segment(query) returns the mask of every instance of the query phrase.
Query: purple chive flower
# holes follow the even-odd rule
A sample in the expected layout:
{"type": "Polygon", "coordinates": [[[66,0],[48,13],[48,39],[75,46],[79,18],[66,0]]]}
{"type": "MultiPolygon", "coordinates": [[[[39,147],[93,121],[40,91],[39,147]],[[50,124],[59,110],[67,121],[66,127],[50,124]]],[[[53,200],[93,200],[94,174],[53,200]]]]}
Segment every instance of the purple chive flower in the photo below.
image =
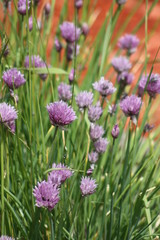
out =
{"type": "Polygon", "coordinates": [[[122,5],[126,3],[128,1],[126,0],[116,0],[117,4],[122,5]]]}
{"type": "Polygon", "coordinates": [[[57,52],[61,52],[62,48],[62,45],[58,39],[59,38],[55,38],[55,40],[54,44],[57,52]]]}
{"type": "Polygon", "coordinates": [[[49,173],[48,177],[48,181],[51,181],[53,185],[55,185],[59,186],[63,183],[64,183],[66,179],[70,178],[72,176],[72,172],[68,167],[63,164],[59,163],[61,164],[57,164],[53,163],[52,168],[55,168],[55,170],[53,170],[53,171],[49,173]]]}
{"type": "Polygon", "coordinates": [[[128,54],[131,54],[135,52],[137,48],[137,47],[139,44],[139,39],[134,35],[130,34],[126,34],[120,38],[118,42],[119,49],[120,48],[128,51],[128,54]]]}
{"type": "Polygon", "coordinates": [[[127,86],[125,85],[130,85],[132,83],[134,76],[133,74],[126,72],[122,72],[122,73],[118,75],[117,80],[119,84],[123,87],[127,86]]]}
{"type": "Polygon", "coordinates": [[[46,19],[48,19],[50,14],[51,8],[51,7],[50,3],[46,3],[44,7],[44,11],[46,19]]]}
{"type": "Polygon", "coordinates": [[[90,168],[87,170],[87,174],[88,176],[92,174],[94,170],[95,166],[94,164],[91,164],[90,168]]]}
{"type": "Polygon", "coordinates": [[[62,128],[67,125],[72,123],[76,118],[75,112],[74,111],[71,106],[68,106],[68,104],[62,101],[58,101],[60,102],[49,103],[51,104],[47,105],[47,109],[48,111],[51,124],[55,126],[62,127],[62,128]]]}
{"type": "Polygon", "coordinates": [[[48,208],[49,211],[51,211],[59,201],[60,200],[59,195],[59,191],[57,187],[58,186],[53,186],[52,182],[48,181],[49,182],[43,181],[42,182],[38,183],[33,190],[33,195],[35,196],[36,200],[36,206],[39,207],[44,207],[48,208]]]}
{"type": "Polygon", "coordinates": [[[32,31],[33,27],[33,20],[32,16],[30,17],[29,18],[28,23],[29,27],[29,31],[32,31]]]}
{"type": "Polygon", "coordinates": [[[62,23],[64,24],[60,25],[60,27],[61,33],[63,38],[69,43],[72,43],[79,39],[81,33],[81,29],[76,27],[76,29],[74,23],[70,22],[66,22],[68,21],[64,22],[62,23]]]}
{"type": "Polygon", "coordinates": [[[98,161],[99,156],[97,152],[92,151],[92,152],[89,153],[88,156],[89,161],[94,164],[95,163],[98,161]]]}
{"type": "Polygon", "coordinates": [[[26,15],[26,3],[28,6],[28,11],[30,7],[30,1],[28,0],[19,0],[18,3],[18,12],[22,15],[26,15]]]}
{"type": "Polygon", "coordinates": [[[93,93],[91,92],[83,91],[81,92],[77,95],[75,99],[76,101],[76,103],[80,109],[82,109],[88,107],[92,104],[93,100],[93,93]]]}
{"type": "Polygon", "coordinates": [[[94,193],[97,187],[96,181],[93,179],[89,177],[82,177],[81,180],[80,188],[81,190],[82,196],[85,196],[90,195],[94,193]]]}
{"type": "Polygon", "coordinates": [[[144,76],[143,75],[139,83],[138,88],[138,92],[139,96],[142,96],[145,89],[145,87],[147,91],[150,96],[151,97],[155,97],[157,93],[160,93],[160,75],[156,74],[151,74],[149,81],[148,80],[149,76],[150,75],[144,76]],[[147,82],[147,80],[148,81],[148,85],[147,82]]]}
{"type": "Polygon", "coordinates": [[[79,9],[83,6],[83,0],[75,0],[75,6],[78,10],[79,9]]]}
{"type": "Polygon", "coordinates": [[[94,141],[100,138],[100,136],[101,138],[104,133],[104,130],[102,126],[96,125],[92,123],[90,129],[90,136],[92,140],[93,141],[94,141]]]}
{"type": "Polygon", "coordinates": [[[112,82],[108,82],[110,81],[104,79],[104,77],[101,77],[101,79],[99,81],[92,84],[94,89],[98,91],[103,97],[106,97],[112,94],[116,91],[116,88],[114,88],[112,82]]]}
{"type": "Polygon", "coordinates": [[[61,83],[58,87],[58,91],[59,99],[65,101],[66,101],[70,100],[72,96],[71,87],[70,85],[63,83],[61,83]]]}
{"type": "Polygon", "coordinates": [[[74,69],[72,68],[69,74],[69,81],[71,84],[74,80],[74,69]]]}
{"type": "MultiPolygon", "coordinates": [[[[46,68],[46,64],[41,58],[39,55],[32,55],[31,57],[31,61],[30,65],[31,67],[40,68],[46,68]]],[[[29,56],[26,56],[25,59],[24,66],[27,68],[29,68],[29,56]]],[[[47,74],[41,74],[43,73],[39,74],[40,78],[43,80],[45,80],[47,78],[47,74]]]]}
{"type": "Polygon", "coordinates": [[[118,138],[120,130],[118,124],[115,124],[112,130],[111,134],[114,139],[118,138]]]}
{"type": "Polygon", "coordinates": [[[6,104],[8,103],[2,102],[4,103],[0,103],[0,125],[1,123],[3,124],[13,133],[15,133],[15,120],[18,118],[17,113],[17,112],[13,106],[6,104]]]}
{"type": "Polygon", "coordinates": [[[94,105],[89,106],[88,111],[88,117],[91,122],[95,122],[95,121],[99,120],[99,119],[101,116],[103,112],[103,111],[100,105],[100,104],[99,100],[95,106],[92,106],[94,105]]]}
{"type": "MultiPolygon", "coordinates": [[[[67,44],[67,60],[69,61],[73,60],[75,48],[74,50],[75,47],[75,44],[67,44]]],[[[79,54],[80,46],[78,45],[76,45],[76,56],[79,54]]]]}
{"type": "Polygon", "coordinates": [[[106,150],[106,148],[109,143],[107,139],[105,138],[99,138],[95,143],[94,141],[94,145],[96,152],[100,153],[104,153],[106,150]]]}
{"type": "Polygon", "coordinates": [[[108,109],[108,113],[109,112],[111,116],[115,114],[113,113],[115,113],[117,109],[117,105],[115,104],[111,104],[113,105],[109,105],[108,109]]]}
{"type": "Polygon", "coordinates": [[[14,89],[14,88],[16,89],[20,87],[20,86],[25,84],[26,81],[23,74],[15,68],[13,68],[8,70],[4,72],[3,71],[3,75],[2,77],[4,81],[10,89],[14,89]]]}
{"type": "Polygon", "coordinates": [[[84,22],[81,27],[82,30],[82,34],[85,36],[87,36],[89,32],[89,28],[88,24],[84,22]]]}
{"type": "Polygon", "coordinates": [[[142,102],[140,97],[138,97],[135,95],[130,95],[132,96],[128,96],[120,102],[120,107],[121,109],[127,117],[130,117],[137,116],[140,110],[142,102]]]}
{"type": "Polygon", "coordinates": [[[16,240],[14,238],[7,236],[2,236],[1,235],[0,240],[16,240]]]}
{"type": "Polygon", "coordinates": [[[121,72],[128,71],[130,68],[131,70],[131,64],[128,59],[129,58],[127,58],[123,56],[118,56],[120,57],[116,57],[112,59],[112,63],[111,61],[113,67],[118,74],[123,73],[121,72]]]}

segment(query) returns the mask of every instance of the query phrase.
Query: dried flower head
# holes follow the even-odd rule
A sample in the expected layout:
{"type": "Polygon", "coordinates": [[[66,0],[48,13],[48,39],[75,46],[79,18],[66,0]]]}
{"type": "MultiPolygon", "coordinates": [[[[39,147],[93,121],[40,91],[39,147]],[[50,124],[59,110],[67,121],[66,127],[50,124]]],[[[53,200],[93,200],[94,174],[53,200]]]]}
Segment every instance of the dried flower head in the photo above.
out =
{"type": "Polygon", "coordinates": [[[75,99],[76,101],[76,103],[80,109],[82,109],[88,107],[92,104],[93,100],[93,93],[91,92],[83,91],[81,92],[77,95],[75,99]]]}
{"type": "Polygon", "coordinates": [[[99,119],[101,116],[103,112],[101,105],[100,107],[100,102],[98,101],[95,106],[91,105],[89,106],[88,111],[88,117],[91,122],[95,122],[95,121],[99,120],[99,119]]]}
{"type": "Polygon", "coordinates": [[[122,111],[123,111],[125,115],[130,117],[137,116],[140,110],[142,103],[141,98],[136,96],[137,95],[130,95],[132,96],[128,96],[120,102],[120,107],[122,111]]]}
{"type": "Polygon", "coordinates": [[[71,87],[70,85],[63,83],[61,83],[58,87],[58,91],[59,99],[65,101],[66,101],[70,100],[72,96],[71,87]]]}
{"type": "Polygon", "coordinates": [[[66,22],[68,21],[64,22],[63,22],[61,26],[60,24],[60,28],[62,36],[68,43],[72,43],[79,39],[81,33],[81,29],[76,27],[75,27],[74,23],[70,22],[66,22]]]}
{"type": "Polygon", "coordinates": [[[99,156],[100,155],[96,152],[93,151],[89,153],[88,156],[89,161],[94,164],[95,163],[98,161],[99,156]]]}
{"type": "Polygon", "coordinates": [[[94,193],[97,187],[96,180],[93,179],[89,177],[82,177],[81,180],[80,188],[81,190],[82,196],[85,196],[90,195],[94,193]]]}
{"type": "Polygon", "coordinates": [[[134,76],[133,74],[126,72],[122,72],[122,73],[118,75],[117,80],[119,84],[123,87],[127,86],[125,85],[130,85],[132,83],[134,76]]]}
{"type": "Polygon", "coordinates": [[[72,123],[76,118],[75,112],[74,112],[73,108],[66,103],[61,100],[61,101],[56,102],[52,103],[51,102],[48,106],[47,104],[47,109],[48,111],[51,124],[55,126],[62,127],[62,128],[67,125],[72,123]]]}
{"type": "Polygon", "coordinates": [[[95,165],[93,164],[92,163],[90,167],[87,171],[87,175],[90,176],[93,172],[95,168],[95,165]]]}
{"type": "Polygon", "coordinates": [[[131,54],[135,52],[137,48],[137,47],[139,44],[139,39],[134,35],[130,34],[126,34],[120,38],[118,42],[119,49],[120,48],[128,51],[128,54],[131,54]]]}
{"type": "Polygon", "coordinates": [[[15,120],[18,118],[17,113],[17,112],[13,106],[6,104],[8,103],[2,102],[4,103],[0,103],[0,123],[4,124],[8,129],[9,127],[9,129],[13,134],[15,131],[15,120]]]}
{"type": "Polygon", "coordinates": [[[104,77],[100,77],[102,78],[97,82],[93,83],[93,88],[99,92],[103,97],[106,97],[112,94],[116,91],[116,88],[114,88],[112,82],[109,81],[104,79],[104,77]]]}
{"type": "Polygon", "coordinates": [[[53,163],[52,168],[56,169],[54,170],[53,171],[49,173],[48,177],[48,181],[51,181],[53,185],[55,185],[59,186],[63,183],[64,183],[66,179],[70,178],[72,176],[72,172],[68,167],[63,164],[60,163],[60,164],[53,163]]]}
{"type": "Polygon", "coordinates": [[[16,89],[20,87],[20,86],[25,84],[26,81],[23,74],[15,68],[13,68],[8,70],[4,72],[3,71],[3,75],[2,78],[7,85],[10,89],[14,89],[14,88],[16,89]]]}
{"type": "Polygon", "coordinates": [[[59,201],[59,191],[57,187],[58,186],[53,186],[52,182],[48,181],[49,182],[43,181],[42,182],[38,183],[33,190],[33,195],[35,196],[36,200],[36,206],[39,207],[45,207],[49,209],[49,211],[51,211],[59,201]]]}
{"type": "Polygon", "coordinates": [[[111,104],[113,105],[109,105],[108,109],[108,113],[109,112],[111,116],[115,114],[113,113],[115,113],[117,109],[117,105],[115,104],[111,104]]]}
{"type": "Polygon", "coordinates": [[[96,152],[100,153],[104,153],[106,150],[107,146],[109,143],[107,139],[105,138],[99,138],[95,143],[94,141],[94,145],[96,152]]]}
{"type": "Polygon", "coordinates": [[[103,127],[92,123],[90,129],[90,136],[92,140],[93,141],[94,141],[100,138],[100,136],[101,138],[104,133],[104,131],[103,127]]]}
{"type": "Polygon", "coordinates": [[[118,124],[115,124],[112,130],[111,134],[114,139],[118,138],[120,130],[118,124]]]}
{"type": "Polygon", "coordinates": [[[149,76],[150,75],[144,76],[143,75],[139,83],[138,88],[138,92],[139,96],[142,96],[145,89],[145,87],[147,91],[150,96],[151,97],[155,97],[157,93],[158,95],[160,92],[160,75],[156,74],[152,74],[149,76]],[[148,80],[149,78],[149,82],[148,80]],[[148,85],[147,83],[148,81],[148,85]]]}
{"type": "Polygon", "coordinates": [[[128,59],[129,58],[127,58],[123,56],[118,56],[120,57],[116,57],[112,59],[112,63],[111,61],[113,67],[118,74],[123,73],[121,72],[128,71],[130,68],[131,70],[131,64],[128,59]]]}
{"type": "Polygon", "coordinates": [[[28,11],[30,7],[30,1],[28,0],[19,0],[18,3],[18,12],[22,15],[26,15],[26,5],[28,5],[28,11]]]}

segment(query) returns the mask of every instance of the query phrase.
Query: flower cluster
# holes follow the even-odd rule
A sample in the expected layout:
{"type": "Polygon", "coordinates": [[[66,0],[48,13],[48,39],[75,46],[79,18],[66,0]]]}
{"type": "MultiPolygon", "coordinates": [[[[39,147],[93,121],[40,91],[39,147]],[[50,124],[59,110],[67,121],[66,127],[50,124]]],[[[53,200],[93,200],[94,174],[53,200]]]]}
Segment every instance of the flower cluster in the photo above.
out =
{"type": "Polygon", "coordinates": [[[119,39],[118,44],[119,48],[126,50],[127,50],[128,55],[129,55],[135,52],[137,48],[137,47],[139,44],[139,40],[135,35],[129,34],[127,34],[123,36],[119,39]]]}
{"type": "Polygon", "coordinates": [[[15,133],[15,120],[18,118],[17,113],[17,112],[14,107],[4,102],[2,103],[0,103],[0,124],[2,124],[6,127],[13,133],[15,133]]]}
{"type": "Polygon", "coordinates": [[[63,83],[61,83],[58,87],[58,91],[59,99],[65,101],[66,101],[70,100],[72,96],[71,87],[70,85],[63,83]]]}
{"type": "Polygon", "coordinates": [[[93,101],[93,93],[91,92],[83,91],[81,92],[77,95],[75,99],[76,101],[76,103],[81,110],[82,110],[89,107],[92,103],[93,101]]]}
{"type": "Polygon", "coordinates": [[[20,86],[25,84],[26,81],[23,74],[15,68],[13,68],[8,70],[4,72],[3,71],[3,75],[2,78],[9,88],[13,90],[15,87],[15,89],[20,87],[20,86]]]}
{"type": "MultiPolygon", "coordinates": [[[[39,55],[32,55],[30,60],[29,56],[27,56],[25,57],[24,66],[27,68],[29,68],[29,65],[30,67],[41,68],[46,68],[47,65],[46,64],[41,58],[39,55]],[[29,64],[30,62],[30,65],[29,64]]],[[[40,78],[43,80],[45,80],[47,78],[47,74],[41,74],[43,73],[39,74],[40,78]]]]}
{"type": "Polygon", "coordinates": [[[47,104],[47,108],[49,115],[50,121],[52,125],[57,126],[63,128],[64,128],[64,126],[71,124],[76,118],[75,112],[74,111],[71,106],[68,106],[68,104],[61,100],[62,101],[51,103],[48,106],[47,104]]]}
{"type": "Polygon", "coordinates": [[[26,5],[28,5],[28,11],[30,8],[30,1],[28,0],[19,0],[18,3],[18,12],[22,15],[26,15],[27,10],[26,9],[26,5]]]}
{"type": "Polygon", "coordinates": [[[104,79],[104,77],[100,77],[102,78],[97,82],[93,83],[93,88],[100,93],[102,97],[106,97],[112,94],[116,91],[116,88],[114,88],[112,83],[107,80],[104,79]]]}
{"type": "Polygon", "coordinates": [[[139,96],[142,96],[144,92],[145,88],[146,90],[150,96],[154,98],[155,96],[157,96],[155,95],[160,93],[160,75],[156,74],[150,74],[152,75],[142,76],[142,79],[141,77],[140,81],[138,85],[138,92],[139,96]]]}
{"type": "Polygon", "coordinates": [[[85,196],[90,195],[94,193],[97,187],[96,181],[93,179],[89,177],[82,177],[80,187],[82,194],[82,196],[85,196]]]}
{"type": "Polygon", "coordinates": [[[44,207],[51,211],[59,201],[60,199],[59,194],[61,185],[65,182],[66,179],[72,176],[72,172],[68,167],[63,164],[55,164],[54,162],[52,166],[53,170],[49,173],[48,177],[48,181],[46,181],[38,182],[34,189],[33,190],[33,195],[35,196],[36,200],[36,206],[39,207],[44,207]]]}

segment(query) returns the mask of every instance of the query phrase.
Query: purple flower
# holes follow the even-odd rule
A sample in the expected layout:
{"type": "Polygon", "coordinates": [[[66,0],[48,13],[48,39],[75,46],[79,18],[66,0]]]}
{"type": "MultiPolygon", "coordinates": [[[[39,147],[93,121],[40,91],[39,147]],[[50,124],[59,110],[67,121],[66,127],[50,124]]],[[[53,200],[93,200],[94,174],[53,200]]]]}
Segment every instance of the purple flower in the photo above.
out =
{"type": "Polygon", "coordinates": [[[145,87],[147,91],[150,96],[151,97],[155,97],[157,93],[160,93],[160,75],[156,74],[151,74],[149,81],[148,80],[149,76],[150,75],[144,76],[143,75],[139,83],[138,88],[138,92],[139,96],[142,96],[143,93],[145,89],[145,87]],[[147,80],[148,81],[148,85],[147,82],[147,80]]]}
{"type": "Polygon", "coordinates": [[[32,31],[33,27],[33,20],[32,16],[31,16],[28,21],[29,29],[29,31],[32,31]]]}
{"type": "MultiPolygon", "coordinates": [[[[41,58],[39,55],[33,55],[32,54],[31,59],[30,67],[41,68],[46,68],[46,64],[41,58]]],[[[27,68],[29,68],[29,56],[26,56],[25,59],[24,66],[27,68]]],[[[40,78],[43,80],[45,80],[47,78],[47,74],[41,74],[43,73],[39,74],[40,78]]]]}
{"type": "Polygon", "coordinates": [[[17,113],[17,112],[13,106],[6,104],[8,103],[2,102],[4,103],[0,103],[0,123],[4,124],[8,129],[9,127],[9,129],[13,134],[15,131],[15,120],[18,118],[17,113]]]}
{"type": "Polygon", "coordinates": [[[83,0],[75,0],[75,6],[78,10],[79,9],[83,6],[83,0]]]}
{"type": "Polygon", "coordinates": [[[58,91],[59,99],[65,101],[66,101],[70,100],[72,96],[71,87],[70,85],[63,83],[61,83],[58,87],[58,91]]]}
{"type": "Polygon", "coordinates": [[[126,3],[128,1],[126,0],[116,0],[117,2],[117,4],[122,5],[126,3]]]}
{"type": "Polygon", "coordinates": [[[106,97],[112,94],[116,91],[116,88],[114,88],[112,82],[108,82],[110,81],[104,79],[104,77],[100,77],[102,78],[97,82],[93,83],[93,88],[99,92],[103,97],[106,97]]]}
{"type": "Polygon", "coordinates": [[[132,96],[128,96],[120,102],[120,107],[122,111],[123,111],[126,116],[132,117],[138,115],[139,112],[141,107],[142,102],[140,97],[138,97],[135,95],[130,95],[132,96]]]}
{"type": "Polygon", "coordinates": [[[96,181],[93,179],[89,177],[82,177],[81,180],[80,188],[81,190],[82,196],[85,196],[90,195],[94,193],[97,187],[96,181]]]}
{"type": "Polygon", "coordinates": [[[61,52],[62,48],[62,45],[58,39],[59,38],[55,38],[55,40],[54,44],[57,52],[61,52]]]}
{"type": "Polygon", "coordinates": [[[113,128],[111,133],[113,138],[115,139],[118,138],[119,134],[119,130],[120,132],[118,124],[115,124],[113,128]]]}
{"type": "Polygon", "coordinates": [[[36,206],[39,207],[45,207],[49,209],[50,212],[60,200],[59,195],[59,189],[58,191],[57,186],[53,186],[52,182],[48,181],[49,182],[43,181],[42,182],[38,183],[33,190],[33,195],[35,196],[36,200],[36,206]]]}
{"type": "Polygon", "coordinates": [[[127,72],[123,72],[119,74],[117,78],[118,84],[119,82],[121,86],[124,87],[127,85],[130,85],[132,83],[134,76],[133,74],[127,72]]]}
{"type": "Polygon", "coordinates": [[[10,89],[14,89],[14,88],[16,89],[20,87],[20,86],[25,84],[26,81],[23,74],[15,68],[13,68],[8,70],[4,72],[3,71],[3,75],[2,77],[4,81],[10,89]]]}
{"type": "Polygon", "coordinates": [[[49,2],[47,3],[46,3],[44,7],[44,11],[46,19],[48,19],[50,14],[51,8],[51,6],[49,2]]]}
{"type": "Polygon", "coordinates": [[[88,24],[84,22],[81,27],[82,30],[82,34],[85,36],[87,36],[89,32],[89,28],[88,24]]]}
{"type": "MultiPolygon", "coordinates": [[[[74,50],[75,47],[75,44],[67,44],[67,60],[69,61],[73,60],[75,48],[74,50]]],[[[78,45],[76,45],[76,56],[79,54],[80,46],[78,45]]]]}
{"type": "Polygon", "coordinates": [[[75,99],[76,101],[76,103],[80,109],[82,109],[88,107],[92,104],[93,100],[93,93],[91,92],[83,91],[81,92],[77,95],[75,99]]]}
{"type": "Polygon", "coordinates": [[[74,69],[72,68],[69,74],[69,82],[72,83],[74,79],[74,69]]]}
{"type": "Polygon", "coordinates": [[[74,23],[70,22],[66,22],[68,21],[64,22],[62,23],[64,24],[60,25],[60,28],[62,36],[67,42],[72,43],[79,39],[81,33],[81,29],[76,27],[75,27],[74,23]]]}
{"type": "Polygon", "coordinates": [[[104,133],[104,130],[102,126],[96,125],[92,123],[90,129],[90,136],[92,140],[93,141],[94,141],[100,138],[100,136],[101,138],[104,133]]]}
{"type": "Polygon", "coordinates": [[[98,159],[99,156],[97,152],[96,152],[93,151],[89,153],[88,156],[89,161],[94,164],[95,163],[99,160],[98,159]]]}
{"type": "Polygon", "coordinates": [[[99,120],[99,119],[101,116],[103,112],[103,111],[100,105],[100,104],[99,100],[95,106],[92,106],[94,105],[89,106],[88,111],[88,117],[91,122],[95,122],[95,121],[99,120]]]}
{"type": "Polygon", "coordinates": [[[53,185],[55,185],[59,186],[63,183],[64,183],[66,179],[70,178],[72,176],[72,172],[68,167],[63,164],[59,163],[61,164],[57,164],[53,163],[52,168],[55,168],[55,170],[53,170],[53,171],[49,173],[48,180],[49,181],[51,181],[53,185]]]}
{"type": "Polygon", "coordinates": [[[109,143],[107,139],[105,138],[99,138],[95,143],[94,141],[94,145],[96,152],[100,153],[104,153],[106,150],[106,148],[109,143]]]}
{"type": "Polygon", "coordinates": [[[28,11],[30,7],[30,1],[28,0],[19,0],[18,3],[18,12],[22,15],[26,15],[26,5],[28,5],[28,11]]]}
{"type": "Polygon", "coordinates": [[[112,65],[116,72],[117,71],[119,74],[125,71],[127,71],[131,68],[131,64],[128,59],[128,58],[121,56],[113,58],[111,64],[112,62],[112,65]]]}
{"type": "Polygon", "coordinates": [[[139,44],[139,39],[134,35],[130,34],[126,34],[120,38],[118,42],[118,44],[119,48],[127,50],[129,54],[131,54],[135,52],[137,48],[137,47],[139,44]]]}
{"type": "Polygon", "coordinates": [[[91,164],[90,168],[87,170],[87,174],[88,176],[92,174],[94,170],[95,166],[94,164],[91,164]]]}
{"type": "Polygon", "coordinates": [[[47,109],[48,111],[51,124],[55,126],[62,127],[62,128],[66,125],[71,124],[76,118],[75,112],[74,111],[71,106],[68,106],[68,104],[62,101],[58,101],[60,102],[49,103],[51,104],[47,105],[47,109]]]}
{"type": "Polygon", "coordinates": [[[16,240],[14,238],[7,236],[2,236],[1,235],[0,240],[16,240]]]}

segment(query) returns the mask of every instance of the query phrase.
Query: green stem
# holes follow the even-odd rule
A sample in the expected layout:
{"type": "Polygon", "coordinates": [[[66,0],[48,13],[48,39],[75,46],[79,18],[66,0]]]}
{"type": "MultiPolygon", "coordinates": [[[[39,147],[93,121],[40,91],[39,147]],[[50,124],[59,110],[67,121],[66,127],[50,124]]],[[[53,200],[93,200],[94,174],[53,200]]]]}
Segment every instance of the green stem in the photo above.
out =
{"type": "Polygon", "coordinates": [[[54,240],[55,239],[54,236],[54,228],[53,221],[51,213],[49,213],[50,222],[51,228],[51,238],[49,239],[54,240]]]}
{"type": "Polygon", "coordinates": [[[5,227],[4,222],[4,166],[3,153],[4,149],[3,140],[4,135],[3,137],[3,128],[1,132],[2,133],[1,136],[1,221],[2,219],[1,226],[1,235],[4,235],[4,225],[5,227]]]}
{"type": "Polygon", "coordinates": [[[7,188],[9,191],[9,144],[8,137],[7,135],[6,142],[7,142],[6,147],[7,145],[6,150],[7,164],[7,188]]]}

